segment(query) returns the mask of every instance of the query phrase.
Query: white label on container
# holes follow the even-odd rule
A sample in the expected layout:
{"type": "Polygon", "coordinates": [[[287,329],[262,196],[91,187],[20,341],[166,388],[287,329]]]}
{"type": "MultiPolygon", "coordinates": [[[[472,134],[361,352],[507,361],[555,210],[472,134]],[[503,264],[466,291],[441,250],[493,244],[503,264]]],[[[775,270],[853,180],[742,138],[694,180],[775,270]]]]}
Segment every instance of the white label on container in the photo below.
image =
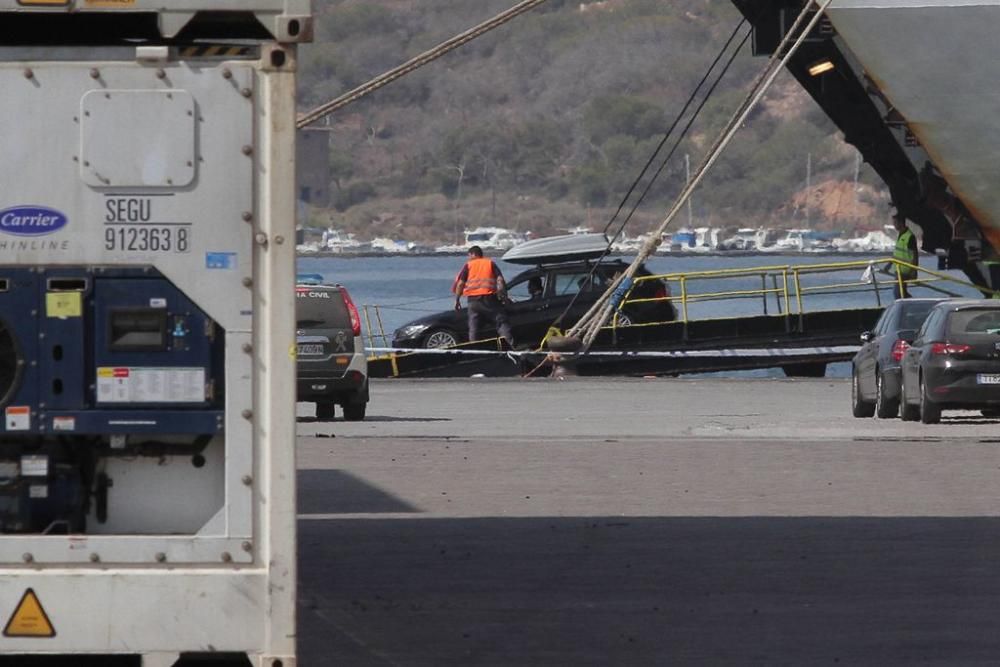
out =
{"type": "Polygon", "coordinates": [[[97,399],[99,403],[203,403],[206,397],[205,368],[104,367],[99,367],[97,371],[97,399]]]}
{"type": "Polygon", "coordinates": [[[75,431],[75,417],[70,417],[62,416],[60,417],[53,417],[52,424],[53,431],[75,431]]]}
{"type": "Polygon", "coordinates": [[[29,490],[29,498],[42,499],[48,498],[49,494],[48,485],[30,485],[29,490]]]}
{"type": "Polygon", "coordinates": [[[6,431],[25,431],[30,429],[30,423],[31,411],[29,406],[10,406],[5,409],[6,423],[6,431]]]}
{"type": "Polygon", "coordinates": [[[49,473],[49,457],[46,455],[23,455],[21,458],[21,475],[25,477],[47,477],[49,473]]]}

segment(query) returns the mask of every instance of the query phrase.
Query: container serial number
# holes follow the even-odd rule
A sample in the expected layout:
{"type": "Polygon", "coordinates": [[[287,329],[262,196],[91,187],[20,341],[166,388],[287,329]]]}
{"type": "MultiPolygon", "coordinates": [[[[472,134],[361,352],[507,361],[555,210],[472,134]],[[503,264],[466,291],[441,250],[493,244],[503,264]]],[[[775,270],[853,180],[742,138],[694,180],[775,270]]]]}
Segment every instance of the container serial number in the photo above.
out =
{"type": "Polygon", "coordinates": [[[190,229],[186,226],[161,227],[145,226],[121,226],[105,227],[105,251],[143,252],[184,253],[189,252],[190,244],[190,229]]]}

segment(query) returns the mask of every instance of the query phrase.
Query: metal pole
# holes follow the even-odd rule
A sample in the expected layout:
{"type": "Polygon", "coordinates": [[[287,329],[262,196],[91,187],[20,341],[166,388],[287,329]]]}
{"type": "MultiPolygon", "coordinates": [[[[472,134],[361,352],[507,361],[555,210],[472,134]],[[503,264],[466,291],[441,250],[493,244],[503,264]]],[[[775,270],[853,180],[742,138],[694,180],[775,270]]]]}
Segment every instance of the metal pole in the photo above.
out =
{"type": "Polygon", "coordinates": [[[854,179],[854,202],[852,214],[852,218],[856,221],[859,217],[858,213],[859,203],[859,180],[862,158],[860,151],[856,152],[854,179]]]}
{"type": "Polygon", "coordinates": [[[763,311],[763,315],[768,315],[766,278],[767,274],[765,273],[760,274],[762,282],[762,289],[763,311]]]}
{"type": "Polygon", "coordinates": [[[806,227],[810,228],[810,203],[812,191],[811,184],[811,153],[807,153],[807,168],[806,191],[805,213],[806,219],[806,227]]]}
{"type": "MultiPolygon", "coordinates": [[[[691,229],[693,225],[693,217],[692,204],[693,196],[689,196],[687,200],[688,226],[691,229]]],[[[690,185],[691,178],[690,169],[690,156],[686,152],[685,157],[686,179],[686,185],[690,185]]]]}
{"type": "Polygon", "coordinates": [[[376,316],[376,320],[378,324],[380,335],[380,337],[384,344],[388,345],[392,341],[388,341],[385,332],[381,317],[380,306],[376,305],[375,308],[376,316]]]}
{"type": "Polygon", "coordinates": [[[375,343],[374,334],[372,329],[371,322],[369,314],[369,308],[368,304],[363,304],[362,308],[363,308],[364,317],[366,322],[366,327],[368,332],[369,346],[372,347],[376,347],[375,343]]]}
{"type": "Polygon", "coordinates": [[[799,333],[802,333],[804,320],[801,287],[799,270],[797,268],[793,270],[793,279],[795,287],[795,293],[797,305],[799,321],[799,333]]]}
{"type": "Polygon", "coordinates": [[[771,274],[774,291],[776,302],[776,306],[778,314],[782,314],[783,312],[781,301],[781,297],[779,293],[779,289],[777,281],[777,274],[771,274]]]}

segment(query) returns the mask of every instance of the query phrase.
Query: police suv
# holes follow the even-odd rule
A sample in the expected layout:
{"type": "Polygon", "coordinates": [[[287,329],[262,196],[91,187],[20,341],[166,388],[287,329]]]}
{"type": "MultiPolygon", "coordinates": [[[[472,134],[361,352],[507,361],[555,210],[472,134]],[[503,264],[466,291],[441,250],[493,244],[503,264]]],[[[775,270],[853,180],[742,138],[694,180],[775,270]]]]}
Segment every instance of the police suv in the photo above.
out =
{"type": "Polygon", "coordinates": [[[359,313],[346,288],[341,285],[326,284],[322,276],[313,274],[298,275],[296,293],[297,345],[297,396],[299,401],[315,403],[317,420],[333,420],[336,405],[340,404],[345,421],[359,421],[364,419],[369,396],[367,359],[362,337],[359,313]]]}

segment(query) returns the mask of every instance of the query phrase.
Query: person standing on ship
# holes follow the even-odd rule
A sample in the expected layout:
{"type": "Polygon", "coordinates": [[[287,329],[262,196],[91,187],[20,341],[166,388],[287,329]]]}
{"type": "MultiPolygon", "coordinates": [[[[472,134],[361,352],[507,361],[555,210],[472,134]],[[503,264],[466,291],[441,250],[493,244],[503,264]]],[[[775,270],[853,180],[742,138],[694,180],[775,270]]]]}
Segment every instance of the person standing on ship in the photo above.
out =
{"type": "Polygon", "coordinates": [[[468,252],[468,260],[456,278],[452,288],[456,296],[455,310],[461,309],[461,297],[465,296],[468,303],[468,335],[470,341],[477,341],[482,321],[487,320],[493,322],[500,337],[511,349],[514,343],[512,333],[502,299],[506,292],[506,285],[500,270],[492,260],[483,257],[483,250],[478,246],[472,246],[468,252]]]}
{"type": "MultiPolygon", "coordinates": [[[[894,259],[917,267],[919,261],[917,239],[907,225],[905,216],[897,210],[893,215],[893,223],[898,235],[893,254],[894,259]]],[[[894,295],[896,299],[910,297],[905,282],[917,278],[917,269],[897,264],[895,273],[896,279],[894,283],[894,295]]]]}

